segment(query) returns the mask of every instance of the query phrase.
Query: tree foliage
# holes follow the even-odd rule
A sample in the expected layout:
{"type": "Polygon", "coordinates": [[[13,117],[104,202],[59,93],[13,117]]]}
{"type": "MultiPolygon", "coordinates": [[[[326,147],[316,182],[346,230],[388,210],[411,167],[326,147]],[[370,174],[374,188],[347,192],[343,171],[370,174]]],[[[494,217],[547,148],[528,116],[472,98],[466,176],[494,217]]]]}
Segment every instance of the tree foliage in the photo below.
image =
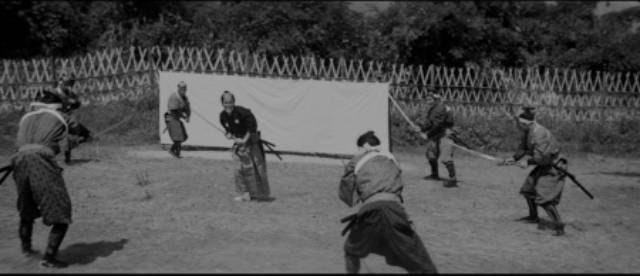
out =
{"type": "Polygon", "coordinates": [[[397,63],[484,67],[516,67],[533,66],[615,71],[637,71],[640,67],[640,33],[636,32],[639,9],[631,9],[598,17],[593,12],[597,2],[558,1],[554,6],[540,1],[432,1],[393,2],[388,9],[365,15],[351,10],[347,1],[292,1],[288,2],[228,1],[6,1],[0,7],[0,21],[3,39],[0,45],[1,58],[27,58],[47,56],[67,56],[106,47],[169,45],[199,46],[231,49],[275,56],[280,55],[294,55],[375,60],[397,63]]]}

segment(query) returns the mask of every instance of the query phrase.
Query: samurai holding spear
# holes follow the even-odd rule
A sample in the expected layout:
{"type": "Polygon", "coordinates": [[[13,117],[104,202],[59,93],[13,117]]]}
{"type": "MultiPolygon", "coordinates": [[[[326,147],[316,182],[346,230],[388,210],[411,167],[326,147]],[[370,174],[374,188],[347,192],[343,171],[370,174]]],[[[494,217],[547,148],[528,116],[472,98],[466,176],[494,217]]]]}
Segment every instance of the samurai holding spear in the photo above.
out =
{"type": "Polygon", "coordinates": [[[339,185],[339,198],[351,208],[358,202],[362,202],[360,209],[356,214],[344,218],[342,222],[350,222],[344,230],[343,235],[349,230],[349,234],[344,246],[347,273],[358,273],[360,266],[360,259],[365,257],[371,253],[384,256],[388,265],[401,267],[412,273],[427,273],[436,274],[437,270],[420,238],[413,228],[403,206],[402,192],[403,184],[399,165],[391,153],[379,150],[380,141],[373,131],[369,131],[360,136],[357,140],[358,151],[346,166],[339,185]]]}

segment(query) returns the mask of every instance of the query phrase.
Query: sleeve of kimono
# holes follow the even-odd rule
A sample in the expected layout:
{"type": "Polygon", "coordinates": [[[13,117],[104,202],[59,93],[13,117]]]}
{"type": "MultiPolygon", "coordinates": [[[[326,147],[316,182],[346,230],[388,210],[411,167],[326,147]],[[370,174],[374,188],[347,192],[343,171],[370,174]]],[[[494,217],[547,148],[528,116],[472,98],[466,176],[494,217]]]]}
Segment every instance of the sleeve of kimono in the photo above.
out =
{"type": "Polygon", "coordinates": [[[75,117],[71,116],[66,113],[60,113],[65,120],[68,126],[67,133],[64,137],[60,140],[59,145],[62,152],[65,152],[77,147],[78,143],[77,139],[75,137],[71,137],[71,135],[79,135],[75,132],[79,129],[79,124],[75,117]]]}
{"type": "Polygon", "coordinates": [[[420,126],[422,132],[425,132],[431,129],[432,125],[431,121],[428,118],[425,123],[424,121],[423,125],[422,123],[420,126]]]}
{"type": "Polygon", "coordinates": [[[177,98],[177,93],[174,93],[170,95],[167,103],[167,109],[168,111],[175,110],[180,108],[179,100],[177,98]]]}
{"type": "Polygon", "coordinates": [[[75,118],[75,117],[69,115],[68,113],[60,112],[60,113],[64,119],[70,131],[72,130],[70,129],[76,129],[78,126],[78,122],[75,118]]]}
{"type": "Polygon", "coordinates": [[[188,119],[190,118],[191,114],[191,108],[190,103],[187,97],[186,96],[182,99],[184,99],[185,106],[183,110],[185,118],[188,119]]]}
{"type": "Polygon", "coordinates": [[[220,113],[219,118],[220,123],[223,128],[225,129],[226,133],[229,133],[229,129],[227,127],[226,120],[224,116],[224,111],[220,113]]]}
{"type": "Polygon", "coordinates": [[[350,207],[353,207],[355,203],[354,200],[356,186],[355,171],[355,162],[353,158],[345,167],[345,171],[340,181],[339,188],[339,197],[344,203],[350,207]]]}
{"type": "Polygon", "coordinates": [[[551,139],[547,136],[545,132],[541,131],[533,132],[533,139],[532,158],[528,162],[533,165],[544,165],[550,162],[549,149],[551,145],[551,139]]]}
{"type": "Polygon", "coordinates": [[[527,154],[527,134],[525,134],[522,138],[518,148],[514,155],[513,154],[513,159],[517,161],[519,160],[527,154]]]}
{"type": "Polygon", "coordinates": [[[63,98],[63,104],[65,107],[65,109],[69,109],[70,110],[79,108],[81,104],[79,100],[79,97],[68,88],[63,88],[65,89],[60,89],[58,94],[63,98]]]}
{"type": "Polygon", "coordinates": [[[78,96],[75,93],[71,92],[70,93],[70,97],[71,108],[74,109],[78,109],[81,105],[81,103],[78,96]]]}
{"type": "Polygon", "coordinates": [[[442,132],[445,127],[445,123],[447,116],[446,110],[445,110],[444,106],[438,106],[434,111],[434,115],[432,119],[430,120],[431,126],[429,132],[430,132],[429,136],[433,136],[433,133],[438,133],[442,132]]]}
{"type": "Polygon", "coordinates": [[[242,116],[247,126],[247,131],[250,133],[256,133],[257,131],[257,122],[255,117],[251,111],[249,110],[251,109],[245,109],[245,112],[242,112],[242,116]]]}

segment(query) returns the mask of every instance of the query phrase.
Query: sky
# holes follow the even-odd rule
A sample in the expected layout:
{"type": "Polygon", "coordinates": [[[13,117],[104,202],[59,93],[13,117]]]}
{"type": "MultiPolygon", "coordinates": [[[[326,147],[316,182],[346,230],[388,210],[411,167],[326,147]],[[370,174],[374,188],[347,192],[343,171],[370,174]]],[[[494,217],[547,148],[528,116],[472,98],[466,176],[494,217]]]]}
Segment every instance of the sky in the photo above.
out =
{"type": "MultiPolygon", "coordinates": [[[[598,1],[596,8],[594,10],[594,14],[598,16],[605,14],[609,12],[616,12],[624,10],[633,7],[640,6],[640,1],[598,1]]],[[[393,1],[353,1],[351,5],[351,9],[362,12],[367,12],[370,6],[374,6],[382,10],[387,8],[393,1]]],[[[552,5],[555,1],[544,1],[552,5]]]]}

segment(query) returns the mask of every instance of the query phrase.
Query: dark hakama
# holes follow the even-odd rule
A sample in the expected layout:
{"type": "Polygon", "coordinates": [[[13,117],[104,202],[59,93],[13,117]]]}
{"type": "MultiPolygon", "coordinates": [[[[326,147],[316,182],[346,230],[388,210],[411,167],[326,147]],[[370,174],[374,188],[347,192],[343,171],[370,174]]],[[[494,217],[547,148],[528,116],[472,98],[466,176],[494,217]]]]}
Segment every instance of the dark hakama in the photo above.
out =
{"type": "Polygon", "coordinates": [[[536,204],[541,205],[548,203],[555,205],[559,204],[564,184],[564,174],[561,173],[556,169],[551,166],[539,166],[541,165],[535,167],[527,177],[520,191],[520,193],[526,197],[533,198],[535,199],[536,204]]]}
{"type": "Polygon", "coordinates": [[[388,265],[403,267],[410,272],[427,273],[437,273],[437,270],[420,238],[414,231],[406,213],[403,208],[398,202],[392,201],[375,201],[364,205],[359,211],[350,229],[349,235],[345,243],[344,248],[346,253],[359,258],[363,258],[371,253],[384,256],[388,265]]]}
{"type": "Polygon", "coordinates": [[[182,142],[187,141],[188,137],[184,124],[180,119],[179,115],[174,113],[166,112],[164,115],[166,126],[168,130],[170,137],[173,142],[182,142]]]}
{"type": "Polygon", "coordinates": [[[252,199],[268,199],[270,195],[270,189],[267,174],[264,149],[262,144],[260,141],[260,133],[251,134],[251,135],[246,144],[242,145],[235,144],[232,149],[239,166],[235,173],[235,181],[236,191],[239,193],[249,192],[252,199]]]}
{"type": "Polygon", "coordinates": [[[55,223],[69,224],[72,222],[71,215],[71,201],[62,176],[62,169],[56,164],[54,152],[50,149],[43,146],[33,148],[21,151],[14,155],[12,159],[13,169],[13,176],[17,189],[18,197],[17,206],[21,219],[28,220],[33,220],[42,216],[44,225],[51,225],[55,223]]]}

